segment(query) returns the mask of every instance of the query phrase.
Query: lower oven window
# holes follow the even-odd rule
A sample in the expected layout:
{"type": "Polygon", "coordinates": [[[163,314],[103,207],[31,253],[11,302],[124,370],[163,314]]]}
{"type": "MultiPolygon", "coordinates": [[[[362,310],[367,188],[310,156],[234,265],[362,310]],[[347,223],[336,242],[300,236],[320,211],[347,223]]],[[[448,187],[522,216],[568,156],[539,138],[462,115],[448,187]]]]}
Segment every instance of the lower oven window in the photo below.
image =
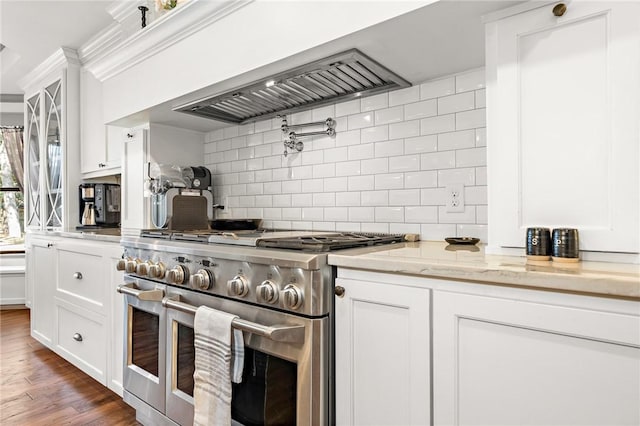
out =
{"type": "Polygon", "coordinates": [[[194,385],[194,378],[195,362],[194,329],[177,322],[177,337],[178,341],[177,360],[177,383],[176,387],[183,392],[193,397],[194,385]]]}
{"type": "Polygon", "coordinates": [[[132,363],[157,377],[159,366],[159,317],[151,313],[134,308],[132,310],[132,323],[131,349],[132,363]]]}
{"type": "Polygon", "coordinates": [[[245,426],[262,425],[296,425],[296,404],[297,370],[296,364],[246,347],[245,352],[245,358],[242,382],[232,386],[232,418],[245,426]]]}

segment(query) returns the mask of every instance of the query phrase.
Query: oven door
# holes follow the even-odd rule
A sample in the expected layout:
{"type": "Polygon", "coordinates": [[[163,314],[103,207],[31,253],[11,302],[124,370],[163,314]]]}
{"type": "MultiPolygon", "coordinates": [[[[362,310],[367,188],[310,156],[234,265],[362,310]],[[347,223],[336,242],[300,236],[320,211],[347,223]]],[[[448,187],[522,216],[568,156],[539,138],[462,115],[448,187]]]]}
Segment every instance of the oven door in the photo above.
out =
{"type": "Polygon", "coordinates": [[[243,330],[245,345],[245,361],[241,384],[232,384],[232,418],[236,423],[245,425],[266,424],[293,425],[297,424],[320,425],[329,424],[329,402],[332,395],[329,371],[329,317],[311,319],[270,310],[234,301],[168,287],[168,296],[163,302],[167,308],[167,389],[166,416],[182,425],[193,424],[193,377],[195,356],[193,327],[195,310],[202,305],[237,315],[256,331],[243,330]],[[269,330],[263,336],[261,330],[269,330]]]}
{"type": "Polygon", "coordinates": [[[125,295],[124,365],[123,378],[123,388],[162,413],[165,413],[165,397],[166,377],[165,373],[166,335],[166,310],[162,304],[166,286],[152,282],[125,276],[125,284],[118,288],[118,292],[125,295]]]}

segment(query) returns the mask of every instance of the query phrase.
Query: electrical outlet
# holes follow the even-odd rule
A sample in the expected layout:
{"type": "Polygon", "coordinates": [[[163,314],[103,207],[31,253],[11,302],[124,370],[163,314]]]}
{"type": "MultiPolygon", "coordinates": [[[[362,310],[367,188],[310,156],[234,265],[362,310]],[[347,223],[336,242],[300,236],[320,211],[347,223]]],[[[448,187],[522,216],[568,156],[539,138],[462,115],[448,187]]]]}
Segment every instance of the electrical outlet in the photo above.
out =
{"type": "Polygon", "coordinates": [[[452,184],[445,187],[446,195],[446,212],[464,212],[465,208],[464,201],[464,185],[460,184],[452,184]]]}

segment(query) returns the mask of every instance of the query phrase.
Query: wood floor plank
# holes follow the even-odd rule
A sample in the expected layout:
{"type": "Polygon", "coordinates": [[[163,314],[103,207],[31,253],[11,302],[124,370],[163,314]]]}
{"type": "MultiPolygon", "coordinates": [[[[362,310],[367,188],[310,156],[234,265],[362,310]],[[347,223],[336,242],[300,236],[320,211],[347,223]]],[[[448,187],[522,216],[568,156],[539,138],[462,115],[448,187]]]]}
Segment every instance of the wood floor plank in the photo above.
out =
{"type": "Polygon", "coordinates": [[[69,425],[97,426],[108,425],[132,426],[140,425],[135,419],[135,411],[117,395],[35,340],[30,335],[29,310],[0,310],[0,425],[30,426],[69,425]]]}

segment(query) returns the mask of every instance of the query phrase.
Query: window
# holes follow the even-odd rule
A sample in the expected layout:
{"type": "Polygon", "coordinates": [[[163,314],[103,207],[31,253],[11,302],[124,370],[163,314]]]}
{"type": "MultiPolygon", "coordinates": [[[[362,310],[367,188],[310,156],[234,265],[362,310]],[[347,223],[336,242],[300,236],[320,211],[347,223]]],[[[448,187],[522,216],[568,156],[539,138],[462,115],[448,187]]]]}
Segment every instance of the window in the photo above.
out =
{"type": "Polygon", "coordinates": [[[24,241],[24,207],[23,184],[23,127],[14,127],[0,126],[0,133],[0,251],[13,248],[21,249],[24,241]]]}

